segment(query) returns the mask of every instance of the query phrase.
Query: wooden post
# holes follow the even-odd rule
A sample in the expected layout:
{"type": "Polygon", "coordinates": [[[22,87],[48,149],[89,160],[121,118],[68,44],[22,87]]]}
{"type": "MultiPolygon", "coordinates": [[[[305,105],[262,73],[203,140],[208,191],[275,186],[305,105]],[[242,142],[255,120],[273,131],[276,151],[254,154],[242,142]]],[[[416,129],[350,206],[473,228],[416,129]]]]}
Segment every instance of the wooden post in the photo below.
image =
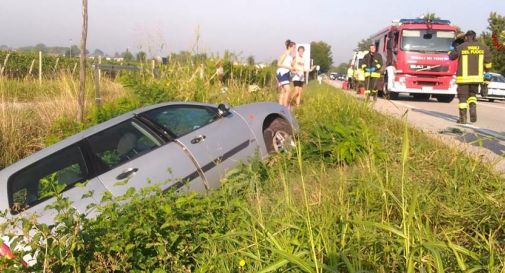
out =
{"type": "Polygon", "coordinates": [[[155,61],[153,58],[151,65],[151,70],[152,76],[154,79],[155,75],[154,71],[155,69],[155,61]]]}
{"type": "Polygon", "coordinates": [[[42,82],[42,53],[43,52],[39,51],[39,76],[38,74],[39,78],[39,83],[41,86],[42,82]]]}
{"type": "Polygon", "coordinates": [[[3,66],[0,67],[0,76],[3,76],[5,70],[10,54],[9,52],[6,56],[5,60],[4,61],[3,66]]]}
{"type": "Polygon", "coordinates": [[[100,87],[100,70],[99,66],[95,66],[94,81],[95,79],[95,98],[96,106],[99,107],[101,106],[101,102],[100,87]]]}
{"type": "Polygon", "coordinates": [[[31,63],[27,77],[31,77],[31,76],[35,62],[37,60],[33,59],[31,63]]]}
{"type": "Polygon", "coordinates": [[[59,56],[56,60],[55,65],[53,69],[53,73],[56,73],[58,66],[59,60],[59,56]]]}
{"type": "MultiPolygon", "coordinates": [[[[101,69],[97,69],[99,70],[98,73],[98,79],[100,83],[101,80],[101,75],[102,77],[101,73],[101,69]]],[[[98,56],[98,64],[102,64],[102,56],[98,56]]]]}

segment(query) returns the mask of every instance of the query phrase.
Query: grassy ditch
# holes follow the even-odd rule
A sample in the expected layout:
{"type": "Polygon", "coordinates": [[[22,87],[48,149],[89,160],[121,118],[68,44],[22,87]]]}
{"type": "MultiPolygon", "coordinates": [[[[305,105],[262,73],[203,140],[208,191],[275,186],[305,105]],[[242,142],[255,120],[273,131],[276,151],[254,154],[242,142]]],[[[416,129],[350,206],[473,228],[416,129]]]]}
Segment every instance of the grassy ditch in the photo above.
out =
{"type": "Polygon", "coordinates": [[[194,194],[180,196],[173,193],[151,195],[156,188],[143,192],[129,192],[126,196],[115,199],[106,196],[109,204],[99,208],[103,213],[91,222],[71,211],[63,200],[56,206],[60,210],[61,224],[57,227],[45,227],[23,220],[25,228],[37,230],[30,241],[32,248],[40,251],[35,271],[56,272],[504,272],[505,261],[504,234],[505,180],[488,165],[454,150],[397,120],[375,112],[362,103],[328,86],[308,85],[302,108],[296,112],[301,128],[298,148],[290,153],[273,156],[266,162],[257,162],[237,169],[228,174],[221,188],[205,196],[194,194]],[[125,205],[120,205],[125,197],[131,200],[125,205]]]}

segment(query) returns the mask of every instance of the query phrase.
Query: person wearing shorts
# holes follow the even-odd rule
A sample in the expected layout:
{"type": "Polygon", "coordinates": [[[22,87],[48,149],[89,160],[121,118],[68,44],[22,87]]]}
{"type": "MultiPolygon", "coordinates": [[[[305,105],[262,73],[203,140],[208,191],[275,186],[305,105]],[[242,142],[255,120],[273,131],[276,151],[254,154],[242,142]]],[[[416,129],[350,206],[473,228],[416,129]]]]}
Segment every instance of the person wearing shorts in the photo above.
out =
{"type": "Polygon", "coordinates": [[[290,90],[291,72],[294,70],[293,65],[293,57],[295,53],[296,47],[296,43],[290,40],[285,41],[286,50],[279,58],[277,63],[277,67],[276,76],[280,90],[279,99],[279,104],[280,104],[286,107],[289,107],[291,88],[290,90]]]}
{"type": "Polygon", "coordinates": [[[305,81],[305,66],[303,57],[304,55],[305,49],[302,45],[298,49],[298,53],[295,58],[294,61],[294,65],[293,63],[294,70],[292,79],[294,86],[294,90],[293,99],[295,99],[296,105],[296,107],[300,107],[301,97],[305,81]]]}

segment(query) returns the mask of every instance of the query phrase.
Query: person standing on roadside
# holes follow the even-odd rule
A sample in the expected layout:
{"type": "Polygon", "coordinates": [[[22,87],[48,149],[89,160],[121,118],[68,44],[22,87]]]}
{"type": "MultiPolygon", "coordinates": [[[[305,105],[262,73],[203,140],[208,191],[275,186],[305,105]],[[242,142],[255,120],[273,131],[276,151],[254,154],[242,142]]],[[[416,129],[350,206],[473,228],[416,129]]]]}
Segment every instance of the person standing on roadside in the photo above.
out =
{"type": "MultiPolygon", "coordinates": [[[[294,92],[292,99],[295,99],[296,105],[296,107],[299,107],[301,102],[301,97],[303,90],[303,89],[305,82],[305,73],[309,71],[305,71],[305,64],[304,57],[305,49],[302,45],[297,49],[298,53],[295,58],[293,63],[294,71],[292,79],[294,86],[294,92]]],[[[312,71],[314,67],[312,67],[310,71],[312,71]]]]}
{"type": "Polygon", "coordinates": [[[347,70],[347,79],[348,83],[347,88],[348,90],[352,90],[354,87],[353,83],[354,71],[351,65],[350,64],[347,70]]]}
{"type": "Polygon", "coordinates": [[[366,100],[368,101],[370,96],[373,96],[373,100],[376,101],[378,92],[376,87],[377,81],[381,77],[380,70],[383,64],[382,56],[376,52],[376,47],[373,43],[369,47],[369,52],[364,57],[360,66],[363,69],[365,78],[365,88],[366,88],[365,92],[366,100]]]}
{"type": "Polygon", "coordinates": [[[289,107],[291,91],[290,85],[291,77],[291,72],[295,70],[293,66],[296,47],[296,43],[288,39],[285,43],[286,49],[284,53],[280,56],[277,62],[277,67],[276,76],[280,90],[279,99],[279,104],[280,104],[286,107],[289,107]]]}
{"type": "Polygon", "coordinates": [[[470,115],[470,120],[472,123],[477,121],[477,107],[476,109],[477,100],[476,95],[478,91],[479,85],[484,83],[484,79],[489,79],[490,75],[488,71],[492,68],[491,58],[489,48],[476,40],[476,33],[470,29],[465,35],[465,42],[452,49],[449,53],[449,58],[452,60],[458,60],[458,67],[456,75],[456,82],[458,86],[457,90],[459,102],[458,106],[459,110],[459,118],[457,123],[463,124],[467,124],[467,109],[469,109],[470,115]]]}

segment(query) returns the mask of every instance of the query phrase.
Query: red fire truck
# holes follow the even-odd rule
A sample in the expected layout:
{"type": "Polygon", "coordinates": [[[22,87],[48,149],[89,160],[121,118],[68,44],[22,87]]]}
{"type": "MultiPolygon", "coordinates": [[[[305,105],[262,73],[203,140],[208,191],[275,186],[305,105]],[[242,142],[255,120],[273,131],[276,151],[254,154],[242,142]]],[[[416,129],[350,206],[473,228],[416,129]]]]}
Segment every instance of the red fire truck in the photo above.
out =
{"type": "Polygon", "coordinates": [[[449,60],[448,54],[456,35],[456,28],[447,20],[402,19],[397,21],[371,37],[383,59],[385,64],[382,81],[379,81],[378,89],[384,95],[392,99],[396,99],[400,93],[407,93],[413,95],[417,99],[428,99],[432,96],[440,102],[451,102],[456,94],[455,74],[457,67],[457,62],[449,60]]]}

